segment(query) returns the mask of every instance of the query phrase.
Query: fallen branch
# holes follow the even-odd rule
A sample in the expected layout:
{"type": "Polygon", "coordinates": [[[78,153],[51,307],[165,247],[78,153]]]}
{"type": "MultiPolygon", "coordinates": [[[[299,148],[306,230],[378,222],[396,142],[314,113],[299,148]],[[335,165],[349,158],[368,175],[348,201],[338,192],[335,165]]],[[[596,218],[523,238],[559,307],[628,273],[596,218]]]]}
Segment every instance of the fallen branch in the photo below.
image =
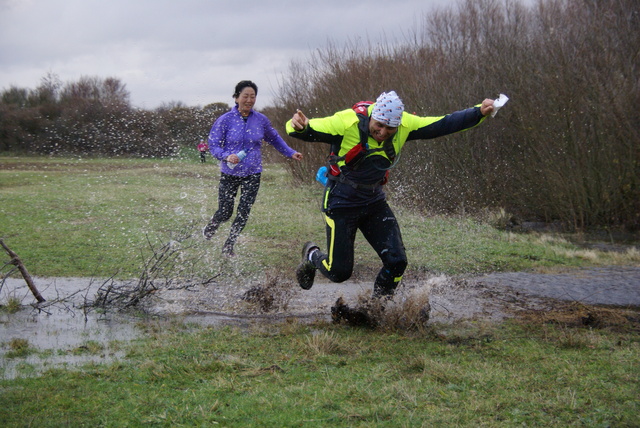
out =
{"type": "Polygon", "coordinates": [[[46,301],[42,296],[35,285],[31,277],[23,263],[15,252],[14,252],[6,246],[2,239],[0,239],[0,244],[5,250],[11,258],[10,263],[14,265],[18,268],[26,282],[29,288],[37,300],[37,301],[41,303],[46,301]]]}

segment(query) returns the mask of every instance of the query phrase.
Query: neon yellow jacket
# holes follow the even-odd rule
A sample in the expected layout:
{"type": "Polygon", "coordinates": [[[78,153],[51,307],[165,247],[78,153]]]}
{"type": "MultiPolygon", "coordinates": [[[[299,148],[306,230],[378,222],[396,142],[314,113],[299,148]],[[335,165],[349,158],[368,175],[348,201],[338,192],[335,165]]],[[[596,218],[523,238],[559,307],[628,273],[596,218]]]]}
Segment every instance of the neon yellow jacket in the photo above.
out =
{"type": "MultiPolygon", "coordinates": [[[[332,209],[344,207],[354,207],[366,205],[385,199],[385,195],[380,184],[392,162],[388,156],[382,148],[383,143],[378,142],[369,136],[367,142],[371,153],[355,168],[348,167],[343,159],[337,163],[346,182],[333,181],[327,188],[324,209],[332,209]]],[[[486,118],[481,114],[479,106],[436,117],[422,117],[403,112],[401,124],[393,137],[393,145],[397,158],[405,143],[410,140],[431,139],[461,131],[474,127],[481,123],[486,118]]],[[[327,117],[310,119],[307,127],[300,132],[294,131],[290,119],[286,124],[286,131],[290,136],[309,142],[322,142],[330,144],[334,153],[341,157],[360,142],[359,117],[353,109],[346,109],[327,117]]],[[[374,105],[368,107],[369,116],[374,105]]]]}

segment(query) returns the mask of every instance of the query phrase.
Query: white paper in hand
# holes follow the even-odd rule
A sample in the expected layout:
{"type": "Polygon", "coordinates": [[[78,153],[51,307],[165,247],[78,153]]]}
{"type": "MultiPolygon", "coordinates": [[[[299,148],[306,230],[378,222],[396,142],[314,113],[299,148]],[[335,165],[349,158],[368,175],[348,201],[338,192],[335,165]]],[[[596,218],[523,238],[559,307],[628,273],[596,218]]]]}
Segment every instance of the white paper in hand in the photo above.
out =
{"type": "Polygon", "coordinates": [[[494,109],[491,115],[491,117],[495,117],[495,116],[500,108],[506,104],[509,99],[505,94],[500,94],[498,98],[494,101],[493,105],[494,109]]]}

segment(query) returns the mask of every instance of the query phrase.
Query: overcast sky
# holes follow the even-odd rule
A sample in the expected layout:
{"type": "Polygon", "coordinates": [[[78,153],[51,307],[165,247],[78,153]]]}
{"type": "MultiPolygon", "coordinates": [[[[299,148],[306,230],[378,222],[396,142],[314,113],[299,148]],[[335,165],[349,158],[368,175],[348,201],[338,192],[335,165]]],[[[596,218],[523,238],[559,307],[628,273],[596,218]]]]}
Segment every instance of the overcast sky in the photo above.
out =
{"type": "Polygon", "coordinates": [[[420,28],[423,16],[433,8],[451,4],[456,0],[328,0],[316,1],[252,0],[238,1],[192,0],[0,0],[0,89],[12,86],[35,89],[47,73],[55,73],[63,82],[76,81],[82,76],[115,77],[127,86],[133,106],[152,109],[166,102],[179,101],[191,106],[220,102],[232,103],[233,88],[239,80],[248,79],[255,81],[259,88],[257,109],[269,105],[292,60],[309,58],[312,53],[327,46],[329,42],[338,47],[355,40],[384,43],[402,40],[409,31],[420,28]]]}

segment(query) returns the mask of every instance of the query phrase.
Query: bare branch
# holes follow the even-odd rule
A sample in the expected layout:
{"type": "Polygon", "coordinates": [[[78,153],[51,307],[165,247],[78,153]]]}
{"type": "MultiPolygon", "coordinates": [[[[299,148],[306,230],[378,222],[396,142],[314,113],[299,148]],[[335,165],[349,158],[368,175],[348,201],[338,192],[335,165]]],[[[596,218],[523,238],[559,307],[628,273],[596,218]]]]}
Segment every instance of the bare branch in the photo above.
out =
{"type": "Polygon", "coordinates": [[[23,263],[20,259],[16,253],[6,246],[2,239],[0,239],[0,244],[5,250],[11,258],[10,263],[14,265],[18,268],[26,282],[29,288],[38,302],[44,302],[45,300],[40,293],[23,263]]]}

